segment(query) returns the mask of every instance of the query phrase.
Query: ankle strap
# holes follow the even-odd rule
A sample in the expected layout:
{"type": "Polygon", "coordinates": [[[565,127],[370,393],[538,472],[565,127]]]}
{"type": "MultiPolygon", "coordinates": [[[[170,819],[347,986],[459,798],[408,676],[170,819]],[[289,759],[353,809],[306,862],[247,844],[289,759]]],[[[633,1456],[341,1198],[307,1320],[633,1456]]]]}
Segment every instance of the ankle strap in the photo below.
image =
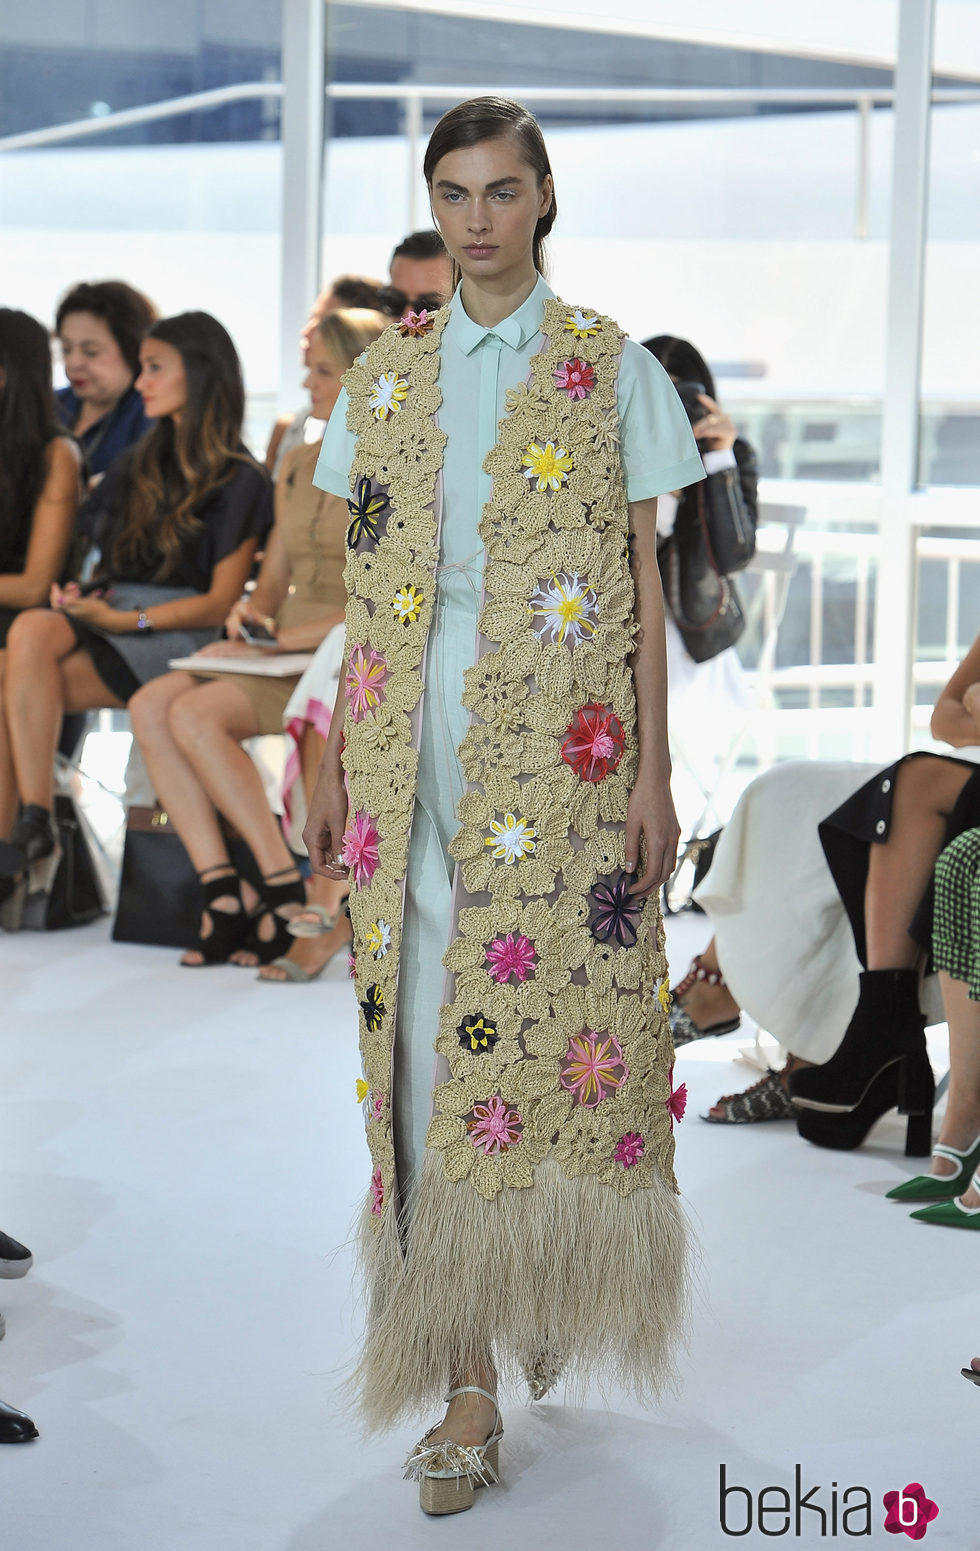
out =
{"type": "Polygon", "coordinates": [[[940,1155],[961,1163],[977,1148],[980,1137],[971,1146],[961,1151],[947,1144],[935,1143],[932,1150],[934,1155],[940,1155]]]}
{"type": "Polygon", "coordinates": [[[473,1385],[469,1385],[455,1388],[444,1398],[448,1402],[454,1398],[465,1393],[477,1393],[490,1401],[494,1406],[496,1411],[497,1403],[496,1396],[490,1393],[481,1387],[473,1385]]]}

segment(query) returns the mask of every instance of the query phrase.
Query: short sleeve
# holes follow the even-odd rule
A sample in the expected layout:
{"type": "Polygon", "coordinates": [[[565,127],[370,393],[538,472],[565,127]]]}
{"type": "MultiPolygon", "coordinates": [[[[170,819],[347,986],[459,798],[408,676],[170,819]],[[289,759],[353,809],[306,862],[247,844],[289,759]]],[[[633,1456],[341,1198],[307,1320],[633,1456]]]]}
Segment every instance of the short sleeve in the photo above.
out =
{"type": "Polygon", "coordinates": [[[620,419],[620,448],[628,500],[638,501],[685,488],[704,478],[705,473],[687,415],[669,377],[655,357],[636,341],[626,339],[617,384],[617,401],[620,419]]]}
{"type": "Polygon", "coordinates": [[[208,502],[208,509],[200,514],[206,526],[208,559],[212,567],[233,553],[246,541],[253,538],[264,539],[273,523],[272,484],[266,469],[250,462],[240,463],[232,480],[217,491],[212,503],[208,502]]]}
{"type": "Polygon", "coordinates": [[[346,388],[342,388],[325,430],[312,481],[317,488],[344,499],[350,496],[350,470],[353,463],[357,439],[347,426],[348,397],[346,388]]]}

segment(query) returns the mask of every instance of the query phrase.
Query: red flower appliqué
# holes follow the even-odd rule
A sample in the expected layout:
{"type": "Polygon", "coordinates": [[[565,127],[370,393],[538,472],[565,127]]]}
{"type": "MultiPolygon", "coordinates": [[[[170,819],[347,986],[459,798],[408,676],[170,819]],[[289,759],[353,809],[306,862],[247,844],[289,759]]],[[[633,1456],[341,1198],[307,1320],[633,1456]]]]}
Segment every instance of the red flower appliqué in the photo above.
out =
{"type": "Polygon", "coordinates": [[[645,1154],[645,1141],[640,1133],[630,1132],[621,1137],[614,1152],[614,1159],[622,1164],[626,1168],[630,1168],[636,1165],[645,1154]]]}
{"type": "Polygon", "coordinates": [[[409,309],[399,321],[398,328],[403,337],[416,338],[422,337],[432,330],[435,320],[435,315],[424,308],[419,312],[409,309]]]}
{"type": "Polygon", "coordinates": [[[562,758],[584,782],[596,783],[602,780],[619,765],[625,746],[625,736],[622,724],[612,711],[598,703],[592,703],[580,709],[569,727],[561,749],[562,758]]]}
{"type": "Polygon", "coordinates": [[[374,1169],[371,1177],[372,1209],[372,1215],[381,1215],[384,1202],[384,1192],[380,1165],[374,1169]]]}
{"type": "Polygon", "coordinates": [[[494,1095],[484,1104],[475,1104],[467,1126],[473,1146],[487,1155],[498,1154],[506,1151],[520,1141],[522,1133],[522,1117],[518,1111],[509,1107],[499,1095],[494,1095]]]}
{"type": "Polygon", "coordinates": [[[925,1536],[929,1522],[936,1518],[939,1512],[937,1504],[926,1497],[923,1487],[918,1483],[906,1484],[904,1491],[889,1491],[884,1494],[883,1502],[887,1512],[884,1527],[890,1533],[904,1533],[914,1540],[920,1540],[925,1536]]]}
{"type": "Polygon", "coordinates": [[[671,1087],[671,1091],[666,1103],[666,1107],[671,1118],[671,1130],[675,1121],[680,1122],[686,1112],[688,1092],[686,1083],[682,1083],[675,1089],[673,1083],[673,1065],[670,1070],[669,1079],[671,1087]]]}
{"type": "Polygon", "coordinates": [[[624,1083],[630,1074],[619,1042],[609,1032],[597,1033],[587,1030],[571,1039],[562,1062],[560,1084],[584,1107],[595,1107],[624,1083]]]}
{"type": "Polygon", "coordinates": [[[555,386],[565,392],[570,400],[585,399],[595,386],[595,374],[593,368],[587,363],[577,358],[573,358],[560,364],[554,373],[555,386]]]}
{"type": "Polygon", "coordinates": [[[512,974],[518,982],[523,983],[533,971],[538,961],[534,945],[528,937],[522,934],[509,933],[494,940],[485,952],[489,975],[499,984],[505,984],[512,974]]]}

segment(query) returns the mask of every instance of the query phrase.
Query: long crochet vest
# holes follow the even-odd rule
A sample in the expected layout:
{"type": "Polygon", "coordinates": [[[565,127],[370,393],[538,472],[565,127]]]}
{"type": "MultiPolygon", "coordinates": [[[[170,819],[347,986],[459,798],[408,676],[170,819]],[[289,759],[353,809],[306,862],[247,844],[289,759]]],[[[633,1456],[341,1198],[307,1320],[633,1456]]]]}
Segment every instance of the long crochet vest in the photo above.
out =
{"type": "MultiPolygon", "coordinates": [[[[369,1417],[384,1422],[443,1382],[433,1370],[421,1384],[408,1375],[422,1353],[394,1354],[417,1337],[418,1315],[406,1303],[445,1277],[447,1297],[497,1297],[485,1335],[525,1364],[533,1361],[527,1342],[579,1348],[587,1362],[630,1340],[638,1350],[614,1359],[638,1391],[658,1366],[665,1326],[676,1322],[682,1242],[674,1204],[672,1052],[667,1021],[662,929],[656,897],[634,900],[624,868],[624,820],[637,763],[635,694],[629,659],[636,633],[615,386],[624,337],[611,319],[549,299],[528,380],[510,393],[497,444],[485,460],[493,488],[479,527],[487,557],[474,658],[463,679],[469,727],[458,753],[466,785],[451,851],[456,863],[444,1004],[432,1039],[441,1061],[424,1168],[410,1223],[399,1226],[391,1100],[401,927],[439,543],[438,481],[446,438],[437,425],[440,339],[449,310],[392,326],[347,373],[348,426],[357,435],[350,507],[344,764],[351,798],[344,854],[352,870],[351,907],[364,1074],[362,1090],[373,1169],[364,1236],[374,1305],[365,1371],[369,1417]],[[571,1256],[564,1274],[581,1292],[583,1255],[630,1255],[657,1329],[622,1331],[615,1272],[593,1266],[594,1340],[571,1328],[558,1308],[503,1307],[531,1267],[489,1263],[485,1234],[504,1232],[532,1258],[535,1234],[552,1243],[558,1230],[571,1256]],[[645,1271],[664,1285],[642,1287],[645,1271]]],[[[473,1340],[471,1311],[457,1330],[428,1331],[423,1342],[473,1340]]]]}

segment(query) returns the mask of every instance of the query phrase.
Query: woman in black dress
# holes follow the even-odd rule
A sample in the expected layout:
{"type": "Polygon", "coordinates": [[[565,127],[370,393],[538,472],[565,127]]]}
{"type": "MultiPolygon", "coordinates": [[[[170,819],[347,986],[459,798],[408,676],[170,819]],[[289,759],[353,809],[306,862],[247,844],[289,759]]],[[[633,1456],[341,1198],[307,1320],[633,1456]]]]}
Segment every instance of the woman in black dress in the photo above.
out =
{"type": "Polygon", "coordinates": [[[103,560],[89,588],[53,589],[50,609],[31,609],[19,616],[8,634],[3,714],[12,755],[13,795],[22,805],[8,845],[0,847],[0,878],[17,879],[20,886],[6,889],[4,925],[20,925],[24,893],[44,893],[50,886],[58,859],[58,839],[52,816],[55,751],[63,713],[125,704],[142,683],[168,670],[170,658],[189,654],[215,638],[244,587],[258,546],[272,520],[270,479],[241,443],[244,394],[240,363],[229,335],[213,317],[196,311],[154,324],[140,347],[141,371],[137,385],[156,428],[119,459],[93,495],[90,515],[103,560]]]}

